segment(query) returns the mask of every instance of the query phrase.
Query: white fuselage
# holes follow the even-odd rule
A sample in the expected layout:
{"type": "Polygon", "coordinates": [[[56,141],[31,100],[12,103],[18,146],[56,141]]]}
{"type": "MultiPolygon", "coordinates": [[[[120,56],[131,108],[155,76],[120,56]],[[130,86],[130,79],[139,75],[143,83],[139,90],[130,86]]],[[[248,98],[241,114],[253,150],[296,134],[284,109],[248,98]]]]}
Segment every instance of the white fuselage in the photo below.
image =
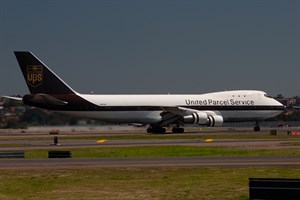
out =
{"type": "Polygon", "coordinates": [[[248,90],[238,90],[236,91],[227,91],[203,94],[201,95],[122,95],[94,95],[78,94],[79,96],[95,105],[104,108],[100,111],[62,111],[63,113],[75,115],[81,117],[98,119],[104,121],[118,123],[136,123],[151,124],[160,122],[162,119],[161,115],[164,107],[183,107],[223,116],[224,122],[237,121],[258,121],[278,115],[284,110],[282,104],[272,98],[266,96],[265,92],[248,90]]]}

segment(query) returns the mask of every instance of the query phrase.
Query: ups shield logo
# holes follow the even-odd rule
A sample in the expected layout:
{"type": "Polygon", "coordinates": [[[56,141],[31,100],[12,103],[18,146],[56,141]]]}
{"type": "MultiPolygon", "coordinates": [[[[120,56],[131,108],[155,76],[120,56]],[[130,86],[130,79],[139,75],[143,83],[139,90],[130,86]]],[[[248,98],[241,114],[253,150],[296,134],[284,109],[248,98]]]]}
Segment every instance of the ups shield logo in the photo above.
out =
{"type": "Polygon", "coordinates": [[[27,82],[30,86],[35,87],[36,87],[42,84],[43,82],[43,66],[39,65],[28,65],[27,68],[27,82]]]}

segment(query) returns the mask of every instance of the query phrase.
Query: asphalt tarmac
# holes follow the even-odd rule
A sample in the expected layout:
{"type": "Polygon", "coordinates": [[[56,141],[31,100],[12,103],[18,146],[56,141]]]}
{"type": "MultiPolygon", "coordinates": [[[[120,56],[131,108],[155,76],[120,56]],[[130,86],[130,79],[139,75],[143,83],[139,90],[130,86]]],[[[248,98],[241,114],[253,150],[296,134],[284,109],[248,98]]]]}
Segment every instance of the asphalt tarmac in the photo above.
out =
{"type": "MultiPolygon", "coordinates": [[[[96,167],[105,168],[157,168],[208,167],[274,167],[283,166],[300,167],[300,156],[291,156],[287,157],[277,156],[253,156],[241,157],[238,156],[234,157],[178,157],[156,158],[97,158],[75,159],[64,158],[58,159],[0,159],[0,168],[5,169],[14,169],[18,168],[27,169],[69,168],[92,168],[96,167]]],[[[0,133],[0,151],[28,150],[41,149],[45,149],[58,150],[64,148],[83,148],[106,147],[131,146],[151,146],[174,145],[190,146],[235,148],[248,149],[300,149],[300,145],[284,145],[290,142],[300,142],[300,137],[281,139],[209,139],[209,133],[207,136],[208,139],[151,139],[117,140],[101,140],[101,135],[99,135],[99,139],[95,140],[85,139],[80,140],[72,139],[72,137],[85,136],[87,133],[79,133],[68,135],[60,135],[57,137],[71,137],[67,140],[59,140],[59,145],[53,145],[53,137],[46,133],[33,134],[29,133],[0,133]]],[[[117,131],[113,134],[122,135],[122,131],[117,131]]],[[[144,134],[144,132],[135,131],[134,134],[144,134]]],[[[246,134],[242,131],[234,134],[246,134]]],[[[221,131],[222,134],[226,135],[226,132],[221,131]]],[[[125,134],[133,134],[127,131],[125,134]]],[[[90,136],[96,136],[89,133],[90,136]]]]}
{"type": "MultiPolygon", "coordinates": [[[[99,139],[91,140],[90,139],[74,140],[71,139],[65,140],[58,139],[58,145],[53,145],[54,141],[52,137],[47,139],[36,139],[28,140],[30,139],[22,140],[0,140],[0,151],[28,150],[49,149],[81,148],[88,148],[111,147],[119,147],[142,146],[168,146],[173,145],[186,146],[209,147],[227,147],[245,149],[264,149],[268,150],[273,149],[300,149],[300,145],[285,145],[288,143],[300,143],[300,138],[274,139],[209,139],[209,135],[206,139],[144,139],[122,140],[104,140],[99,137],[99,139]]],[[[58,138],[62,138],[60,135],[58,138]]]]}

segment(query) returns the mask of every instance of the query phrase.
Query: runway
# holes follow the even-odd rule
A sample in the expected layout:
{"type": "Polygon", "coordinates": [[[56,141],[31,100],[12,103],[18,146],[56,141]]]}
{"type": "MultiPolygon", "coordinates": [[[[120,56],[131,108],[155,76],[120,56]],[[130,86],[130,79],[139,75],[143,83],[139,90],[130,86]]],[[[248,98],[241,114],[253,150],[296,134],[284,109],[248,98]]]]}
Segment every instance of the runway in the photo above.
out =
{"type": "MultiPolygon", "coordinates": [[[[23,151],[30,150],[54,150],[80,148],[94,148],[117,147],[146,146],[169,146],[173,145],[205,147],[231,148],[246,149],[285,150],[300,149],[300,145],[291,143],[300,143],[300,137],[291,137],[279,138],[271,137],[267,140],[265,137],[253,139],[240,139],[236,137],[233,139],[210,139],[211,133],[190,134],[191,137],[202,136],[202,138],[188,139],[176,139],[176,135],[166,138],[154,138],[142,132],[129,132],[115,131],[113,135],[118,135],[122,136],[127,135],[136,135],[141,136],[146,139],[102,139],[105,135],[89,133],[66,133],[58,135],[59,138],[66,138],[58,140],[60,145],[52,145],[54,136],[47,133],[2,133],[0,136],[0,151],[12,151],[19,150],[23,151]],[[91,137],[95,139],[87,139],[83,137],[91,137]]],[[[89,158],[83,159],[79,158],[69,159],[0,159],[0,168],[5,169],[37,169],[60,168],[92,168],[96,167],[101,168],[165,168],[220,167],[279,167],[281,166],[300,167],[300,156],[291,156],[287,157],[279,156],[251,156],[243,157],[239,156],[229,157],[222,157],[214,156],[212,157],[204,156],[202,157],[186,157],[130,158],[89,158]]],[[[225,129],[216,131],[214,135],[222,134],[226,137],[229,134],[242,135],[250,133],[243,131],[232,131],[225,129]]],[[[264,135],[269,134],[265,131],[264,135]]]]}
{"type": "Polygon", "coordinates": [[[276,149],[300,149],[300,145],[284,145],[292,142],[295,143],[300,143],[300,138],[274,139],[143,139],[121,140],[102,140],[100,136],[99,139],[89,140],[91,139],[74,140],[70,139],[66,140],[59,140],[59,145],[53,145],[53,138],[37,140],[38,139],[28,140],[8,140],[0,141],[0,151],[27,150],[49,149],[82,148],[116,147],[144,146],[168,146],[172,145],[187,146],[208,147],[212,147],[227,148],[227,147],[244,149],[263,149],[267,150],[276,149]]]}
{"type": "Polygon", "coordinates": [[[152,158],[104,158],[82,159],[11,159],[1,160],[0,165],[0,169],[40,169],[83,168],[198,168],[200,167],[207,168],[213,167],[220,168],[260,167],[300,167],[300,156],[284,157],[278,157],[274,156],[266,157],[254,156],[256,157],[174,157],[152,158]]]}

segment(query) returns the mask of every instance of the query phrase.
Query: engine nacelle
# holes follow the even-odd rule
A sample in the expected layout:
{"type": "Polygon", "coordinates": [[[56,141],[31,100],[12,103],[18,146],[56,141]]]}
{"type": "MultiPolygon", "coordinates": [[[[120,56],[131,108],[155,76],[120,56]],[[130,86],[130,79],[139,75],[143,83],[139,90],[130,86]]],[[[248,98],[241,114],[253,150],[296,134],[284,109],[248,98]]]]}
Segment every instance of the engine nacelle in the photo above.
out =
{"type": "Polygon", "coordinates": [[[195,124],[204,125],[212,127],[217,126],[222,126],[223,122],[223,117],[219,115],[208,115],[207,113],[203,112],[196,112],[189,115],[183,117],[183,122],[186,124],[195,124]]]}
{"type": "Polygon", "coordinates": [[[213,116],[208,116],[207,122],[207,126],[213,127],[217,126],[215,127],[219,127],[223,125],[223,117],[219,115],[215,115],[213,116]]]}
{"type": "Polygon", "coordinates": [[[196,112],[198,113],[193,113],[190,115],[188,115],[183,117],[184,123],[189,124],[206,124],[207,122],[208,117],[207,113],[203,112],[196,112]]]}

